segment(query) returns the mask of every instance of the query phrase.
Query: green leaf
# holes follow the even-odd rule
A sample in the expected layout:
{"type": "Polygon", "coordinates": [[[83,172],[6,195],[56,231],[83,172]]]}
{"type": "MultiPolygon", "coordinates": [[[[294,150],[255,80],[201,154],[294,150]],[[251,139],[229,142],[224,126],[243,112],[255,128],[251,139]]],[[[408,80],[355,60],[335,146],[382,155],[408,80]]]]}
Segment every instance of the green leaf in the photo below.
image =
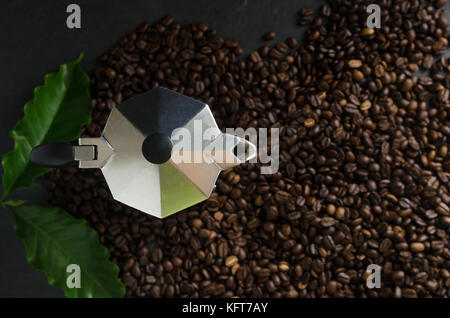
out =
{"type": "Polygon", "coordinates": [[[33,147],[50,142],[64,142],[76,140],[80,135],[82,127],[90,122],[89,91],[89,78],[79,65],[84,55],[81,54],[77,60],[60,66],[59,72],[47,74],[44,80],[44,85],[36,87],[34,91],[34,99],[26,103],[24,107],[24,117],[16,125],[10,133],[15,142],[13,151],[6,154],[2,159],[2,165],[4,170],[3,181],[3,199],[14,190],[23,187],[28,187],[32,185],[35,178],[49,171],[51,169],[35,166],[30,161],[30,153],[33,147]]]}
{"type": "Polygon", "coordinates": [[[5,202],[2,203],[6,206],[17,207],[21,205],[27,201],[24,200],[9,200],[5,202]]]}
{"type": "Polygon", "coordinates": [[[16,234],[24,241],[27,254],[27,260],[34,268],[44,271],[51,285],[64,289],[66,297],[123,297],[125,293],[125,288],[118,278],[119,268],[109,260],[109,252],[104,246],[100,245],[98,234],[88,225],[86,221],[75,218],[62,209],[56,208],[45,208],[37,206],[29,206],[25,205],[20,207],[11,209],[14,216],[16,234]],[[68,288],[66,282],[71,272],[67,273],[66,268],[71,264],[78,264],[81,270],[81,281],[80,288],[68,288]]]}

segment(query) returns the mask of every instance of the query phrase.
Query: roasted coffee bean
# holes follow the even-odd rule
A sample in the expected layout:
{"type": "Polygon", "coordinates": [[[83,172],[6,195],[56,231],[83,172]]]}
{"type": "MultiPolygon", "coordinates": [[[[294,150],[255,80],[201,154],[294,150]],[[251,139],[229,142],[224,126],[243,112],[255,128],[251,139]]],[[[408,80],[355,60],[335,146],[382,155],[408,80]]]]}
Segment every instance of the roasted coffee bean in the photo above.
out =
{"type": "Polygon", "coordinates": [[[152,253],[152,258],[153,262],[157,263],[161,262],[163,258],[163,254],[160,248],[155,248],[152,253]]]}
{"type": "MultiPolygon", "coordinates": [[[[129,297],[449,297],[450,280],[449,257],[450,202],[449,187],[450,155],[448,148],[450,135],[448,58],[440,57],[447,47],[450,30],[441,7],[446,1],[384,1],[382,28],[365,28],[367,3],[337,0],[324,3],[317,17],[311,8],[301,9],[298,23],[308,25],[304,38],[300,33],[272,46],[266,45],[244,56],[237,40],[221,38],[216,31],[203,24],[180,25],[169,16],[152,24],[145,23],[126,35],[101,58],[98,67],[91,73],[92,119],[82,136],[100,136],[111,109],[122,102],[160,85],[209,104],[220,129],[231,127],[280,128],[279,149],[279,171],[268,175],[260,174],[260,164],[245,164],[222,172],[209,199],[165,219],[156,219],[113,200],[101,171],[68,167],[53,169],[44,179],[49,205],[65,208],[74,216],[85,219],[98,231],[101,243],[109,249],[112,261],[118,264],[129,297]],[[366,285],[368,263],[382,266],[382,289],[370,289],[366,285]]],[[[266,39],[274,39],[272,32],[266,39]]]]}
{"type": "Polygon", "coordinates": [[[276,33],[274,32],[269,32],[264,35],[264,40],[268,41],[272,40],[276,37],[276,33]]]}

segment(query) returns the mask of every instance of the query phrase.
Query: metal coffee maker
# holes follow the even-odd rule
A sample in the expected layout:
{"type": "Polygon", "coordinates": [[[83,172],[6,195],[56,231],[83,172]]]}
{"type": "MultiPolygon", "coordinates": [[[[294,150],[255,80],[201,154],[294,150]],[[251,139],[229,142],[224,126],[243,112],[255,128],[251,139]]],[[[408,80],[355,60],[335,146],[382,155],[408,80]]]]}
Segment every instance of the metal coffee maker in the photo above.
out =
{"type": "Polygon", "coordinates": [[[97,138],[83,138],[71,143],[53,143],[41,145],[31,151],[31,160],[34,164],[49,167],[60,167],[76,162],[80,168],[100,168],[105,178],[114,199],[134,208],[157,217],[163,218],[207,199],[214,188],[217,178],[221,171],[240,164],[255,157],[256,153],[256,146],[244,139],[233,135],[221,133],[208,105],[173,91],[160,87],[130,99],[113,108],[101,136],[97,138]],[[190,147],[174,151],[176,135],[180,128],[189,133],[187,143],[190,147]],[[209,138],[199,140],[195,133],[197,128],[208,132],[209,138]],[[181,160],[181,158],[193,158],[197,156],[205,159],[198,162],[191,160],[181,160]],[[214,149],[206,155],[206,149],[214,149]],[[236,149],[244,149],[241,153],[236,149]]]}

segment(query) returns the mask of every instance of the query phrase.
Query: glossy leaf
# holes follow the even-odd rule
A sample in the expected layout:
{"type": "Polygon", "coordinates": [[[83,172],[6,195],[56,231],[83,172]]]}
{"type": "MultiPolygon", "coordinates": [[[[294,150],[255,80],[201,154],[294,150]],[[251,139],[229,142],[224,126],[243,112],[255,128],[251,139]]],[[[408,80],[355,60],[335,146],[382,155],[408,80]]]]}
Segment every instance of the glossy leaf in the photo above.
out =
{"type": "Polygon", "coordinates": [[[90,122],[89,91],[89,78],[79,65],[84,55],[80,55],[79,59],[60,66],[59,72],[47,74],[44,80],[44,85],[36,87],[34,91],[34,99],[26,103],[24,107],[24,117],[16,125],[10,134],[14,141],[14,150],[5,155],[2,159],[2,165],[4,170],[3,181],[3,199],[15,189],[32,186],[35,178],[49,171],[51,169],[36,166],[30,162],[30,153],[33,147],[44,143],[55,142],[73,141],[79,137],[81,132],[81,127],[90,122]]]}
{"type": "Polygon", "coordinates": [[[125,288],[118,278],[119,268],[109,260],[109,252],[104,246],[100,245],[98,234],[90,227],[86,221],[75,218],[62,209],[23,205],[12,209],[14,217],[16,234],[24,241],[27,254],[27,260],[34,268],[44,271],[51,285],[63,289],[66,296],[71,297],[123,297],[125,293],[125,288]],[[72,264],[78,265],[80,270],[80,288],[69,288],[66,280],[72,281],[70,275],[76,273],[71,270],[67,272],[68,266],[72,264]]]}
{"type": "Polygon", "coordinates": [[[17,207],[23,204],[24,202],[25,204],[25,200],[9,200],[5,202],[2,203],[6,206],[17,207]]]}

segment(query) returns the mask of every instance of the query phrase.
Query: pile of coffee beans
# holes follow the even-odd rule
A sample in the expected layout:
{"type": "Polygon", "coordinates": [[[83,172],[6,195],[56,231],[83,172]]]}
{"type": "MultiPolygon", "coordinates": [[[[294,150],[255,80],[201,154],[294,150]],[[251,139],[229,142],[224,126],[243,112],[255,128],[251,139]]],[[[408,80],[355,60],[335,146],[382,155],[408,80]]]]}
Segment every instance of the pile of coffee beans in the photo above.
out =
{"type": "MultiPolygon", "coordinates": [[[[220,127],[260,127],[280,129],[280,171],[270,175],[260,175],[260,164],[245,164],[221,174],[216,189],[208,200],[165,219],[160,220],[113,201],[100,170],[55,169],[44,179],[50,205],[63,207],[75,216],[87,219],[98,232],[102,243],[110,250],[112,261],[118,264],[129,297],[444,297],[450,297],[450,262],[449,241],[450,219],[450,151],[449,59],[444,56],[450,37],[450,31],[442,7],[447,0],[381,0],[381,29],[366,28],[367,6],[374,1],[329,0],[318,13],[308,8],[299,11],[299,23],[309,25],[303,37],[290,37],[273,46],[264,46],[244,57],[237,40],[222,39],[204,24],[182,26],[168,16],[153,24],[145,23],[124,37],[101,59],[98,67],[92,74],[92,96],[93,122],[85,129],[84,136],[99,136],[112,108],[127,99],[161,85],[210,104],[220,127]],[[381,288],[369,288],[366,284],[371,263],[381,267],[381,288]]],[[[269,32],[264,38],[273,40],[276,32],[269,32]]]]}

